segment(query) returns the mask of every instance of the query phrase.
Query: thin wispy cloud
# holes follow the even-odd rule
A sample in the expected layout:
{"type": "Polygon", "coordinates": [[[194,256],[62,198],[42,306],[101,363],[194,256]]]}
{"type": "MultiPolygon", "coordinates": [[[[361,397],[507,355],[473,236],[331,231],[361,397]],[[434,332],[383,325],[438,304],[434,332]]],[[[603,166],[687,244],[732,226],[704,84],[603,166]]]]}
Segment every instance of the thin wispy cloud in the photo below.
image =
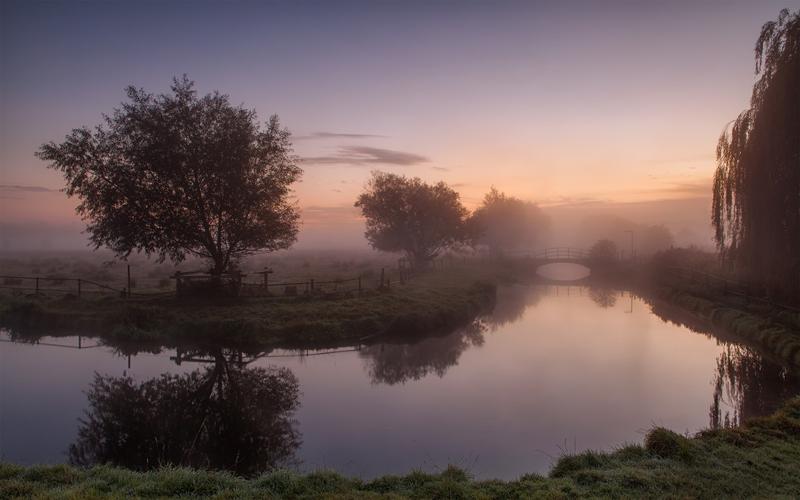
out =
{"type": "Polygon", "coordinates": [[[323,131],[321,132],[315,132],[309,135],[294,137],[294,140],[330,139],[362,139],[381,138],[385,138],[388,136],[376,134],[354,133],[327,132],[323,131]]]}
{"type": "Polygon", "coordinates": [[[29,185],[14,185],[0,184],[0,191],[11,192],[57,192],[60,190],[45,187],[41,186],[29,185]]]}
{"type": "Polygon", "coordinates": [[[359,222],[362,218],[360,211],[350,203],[325,206],[313,206],[303,207],[302,212],[304,225],[311,225],[359,222]]]}
{"type": "Polygon", "coordinates": [[[303,158],[303,162],[310,164],[322,164],[341,165],[370,166],[382,164],[389,165],[406,166],[410,166],[428,162],[428,158],[417,154],[401,151],[363,146],[341,146],[336,154],[328,156],[309,157],[303,158]]]}
{"type": "Polygon", "coordinates": [[[445,167],[433,166],[434,167],[430,167],[435,170],[447,172],[451,170],[450,169],[445,167]]]}

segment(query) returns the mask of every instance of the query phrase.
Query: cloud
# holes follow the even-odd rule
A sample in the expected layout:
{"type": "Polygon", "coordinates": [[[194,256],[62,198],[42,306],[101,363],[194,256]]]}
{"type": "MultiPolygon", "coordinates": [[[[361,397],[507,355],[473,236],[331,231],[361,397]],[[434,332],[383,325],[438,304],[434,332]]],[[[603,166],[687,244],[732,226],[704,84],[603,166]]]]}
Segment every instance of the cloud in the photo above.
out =
{"type": "Polygon", "coordinates": [[[703,198],[712,196],[712,182],[710,179],[694,182],[674,182],[667,186],[652,189],[645,191],[661,195],[671,198],[673,197],[688,198],[703,198]]]}
{"type": "Polygon", "coordinates": [[[302,140],[325,139],[335,138],[356,139],[383,138],[387,137],[387,136],[375,134],[351,133],[323,132],[315,132],[306,136],[298,136],[293,138],[296,140],[302,140]]]}
{"type": "Polygon", "coordinates": [[[542,200],[538,203],[545,207],[576,207],[599,204],[610,203],[610,201],[606,199],[602,199],[589,196],[579,196],[575,197],[567,196],[558,196],[556,197],[542,200]]]}
{"type": "Polygon", "coordinates": [[[654,164],[681,164],[683,165],[687,164],[706,163],[715,161],[715,155],[703,154],[699,154],[695,156],[688,156],[676,158],[654,158],[646,161],[647,163],[654,164]]]}
{"type": "Polygon", "coordinates": [[[385,164],[403,166],[409,166],[430,161],[426,157],[412,153],[387,149],[362,146],[343,146],[338,148],[338,153],[330,156],[310,157],[303,158],[303,162],[311,164],[335,164],[346,165],[367,166],[379,164],[385,164]]]}
{"type": "Polygon", "coordinates": [[[435,170],[447,172],[451,170],[450,169],[445,167],[433,166],[434,167],[430,167],[435,170]]]}
{"type": "Polygon", "coordinates": [[[315,225],[346,224],[361,223],[361,211],[349,203],[343,204],[327,206],[310,206],[301,208],[304,226],[315,225]]]}
{"type": "Polygon", "coordinates": [[[58,192],[58,189],[53,189],[40,186],[13,185],[0,184],[0,191],[21,192],[58,192]]]}

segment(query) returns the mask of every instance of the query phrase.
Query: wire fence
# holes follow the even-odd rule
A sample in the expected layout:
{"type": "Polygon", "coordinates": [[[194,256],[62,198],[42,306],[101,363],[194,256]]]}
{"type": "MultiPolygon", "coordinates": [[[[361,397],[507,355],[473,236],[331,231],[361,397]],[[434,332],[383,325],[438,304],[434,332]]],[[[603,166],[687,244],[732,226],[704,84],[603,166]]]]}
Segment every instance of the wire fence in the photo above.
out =
{"type": "Polygon", "coordinates": [[[371,290],[383,290],[405,284],[415,273],[411,268],[392,268],[383,267],[379,270],[345,278],[296,278],[283,281],[269,281],[270,270],[247,274],[231,273],[215,276],[202,272],[192,272],[176,273],[168,278],[154,279],[138,281],[128,270],[126,282],[120,287],[79,277],[28,276],[16,275],[0,275],[0,288],[15,293],[42,295],[71,295],[77,297],[116,296],[128,299],[200,295],[207,291],[223,289],[228,295],[255,297],[332,296],[346,294],[357,294],[371,290]]]}

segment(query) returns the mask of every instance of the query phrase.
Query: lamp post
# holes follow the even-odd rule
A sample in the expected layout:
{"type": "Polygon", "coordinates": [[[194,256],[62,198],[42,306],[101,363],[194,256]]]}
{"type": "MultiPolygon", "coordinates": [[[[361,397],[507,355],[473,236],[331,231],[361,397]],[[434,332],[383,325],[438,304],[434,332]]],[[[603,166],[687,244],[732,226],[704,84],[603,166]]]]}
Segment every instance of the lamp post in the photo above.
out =
{"type": "Polygon", "coordinates": [[[634,233],[636,233],[632,230],[625,230],[626,233],[630,233],[630,240],[631,242],[630,257],[632,261],[634,258],[634,233]]]}

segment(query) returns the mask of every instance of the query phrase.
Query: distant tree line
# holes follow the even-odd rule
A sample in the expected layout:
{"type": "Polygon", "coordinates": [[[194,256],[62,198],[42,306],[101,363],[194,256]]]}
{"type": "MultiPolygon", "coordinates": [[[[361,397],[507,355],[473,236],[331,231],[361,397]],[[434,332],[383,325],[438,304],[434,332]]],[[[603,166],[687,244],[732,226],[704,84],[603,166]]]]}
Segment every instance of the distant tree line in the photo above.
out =
{"type": "Polygon", "coordinates": [[[375,171],[366,188],[356,202],[366,220],[366,238],[374,249],[392,252],[404,252],[416,267],[424,267],[444,251],[467,247],[485,247],[496,256],[520,248],[529,248],[549,225],[549,219],[536,204],[505,195],[493,187],[481,204],[472,214],[461,203],[459,194],[445,183],[427,184],[422,179],[375,171]]]}

